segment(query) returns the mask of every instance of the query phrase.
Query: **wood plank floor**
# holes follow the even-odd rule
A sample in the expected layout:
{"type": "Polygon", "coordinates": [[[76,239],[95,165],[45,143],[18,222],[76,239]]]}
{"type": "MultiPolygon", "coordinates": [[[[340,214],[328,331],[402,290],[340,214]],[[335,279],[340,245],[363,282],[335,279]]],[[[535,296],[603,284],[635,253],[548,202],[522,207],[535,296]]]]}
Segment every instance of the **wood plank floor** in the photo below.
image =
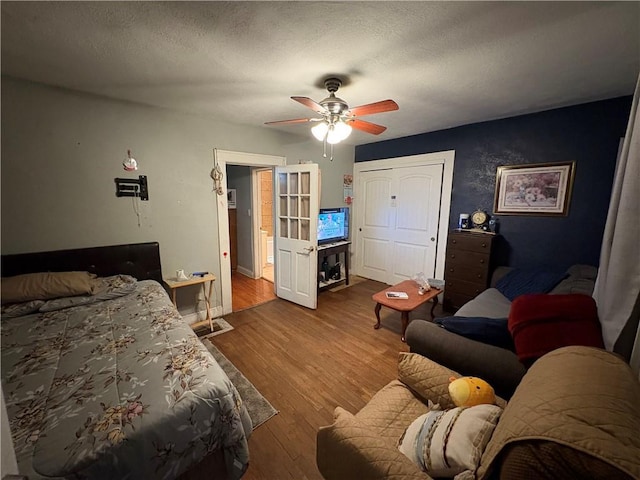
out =
{"type": "MultiPolygon", "coordinates": [[[[333,409],[338,405],[354,413],[363,407],[375,392],[397,376],[397,359],[399,351],[409,351],[400,338],[400,314],[385,308],[381,311],[382,326],[378,331],[373,328],[375,322],[373,294],[387,286],[381,283],[368,280],[337,292],[325,291],[319,295],[318,309],[313,311],[280,299],[224,317],[235,329],[210,339],[280,412],[255,430],[250,439],[250,466],[244,478],[248,480],[322,479],[315,462],[316,434],[318,427],[332,423],[333,409]]],[[[430,303],[412,314],[410,318],[429,318],[430,303]]]]}
{"type": "Polygon", "coordinates": [[[253,279],[237,272],[232,272],[231,280],[232,282],[232,310],[236,312],[267,302],[276,298],[274,290],[274,284],[262,278],[257,279],[253,279]]]}

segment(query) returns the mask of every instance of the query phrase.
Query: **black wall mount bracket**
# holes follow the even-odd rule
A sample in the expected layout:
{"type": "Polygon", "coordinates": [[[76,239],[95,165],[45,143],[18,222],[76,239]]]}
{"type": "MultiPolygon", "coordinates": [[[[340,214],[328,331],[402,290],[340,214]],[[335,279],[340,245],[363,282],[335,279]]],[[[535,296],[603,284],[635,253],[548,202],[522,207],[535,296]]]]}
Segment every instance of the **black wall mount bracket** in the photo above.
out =
{"type": "Polygon", "coordinates": [[[138,179],[115,178],[116,190],[116,197],[138,197],[142,200],[145,201],[149,200],[149,196],[147,178],[145,175],[140,175],[138,179]]]}

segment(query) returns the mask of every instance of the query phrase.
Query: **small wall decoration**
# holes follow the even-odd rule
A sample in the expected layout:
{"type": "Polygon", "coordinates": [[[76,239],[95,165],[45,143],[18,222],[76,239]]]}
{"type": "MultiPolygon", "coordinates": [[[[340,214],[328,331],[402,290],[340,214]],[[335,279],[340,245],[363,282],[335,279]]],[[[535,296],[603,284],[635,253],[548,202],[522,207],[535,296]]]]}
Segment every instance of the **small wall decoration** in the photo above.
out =
{"type": "Polygon", "coordinates": [[[537,164],[529,164],[513,166],[500,166],[497,170],[494,210],[494,214],[509,215],[544,215],[567,216],[570,201],[575,170],[575,162],[565,162],[561,163],[537,164]]]}
{"type": "Polygon", "coordinates": [[[130,150],[127,150],[127,156],[124,160],[123,162],[123,166],[125,171],[134,171],[138,169],[137,161],[132,157],[131,152],[130,150]]]}
{"type": "Polygon", "coordinates": [[[343,174],[343,186],[344,202],[351,205],[353,197],[353,174],[343,174]]]}

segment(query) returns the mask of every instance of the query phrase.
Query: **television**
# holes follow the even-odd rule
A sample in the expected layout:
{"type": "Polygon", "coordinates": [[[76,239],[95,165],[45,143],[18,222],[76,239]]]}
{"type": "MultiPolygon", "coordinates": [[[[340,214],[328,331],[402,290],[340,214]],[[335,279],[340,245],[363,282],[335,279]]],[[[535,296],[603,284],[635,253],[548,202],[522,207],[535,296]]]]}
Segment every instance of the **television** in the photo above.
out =
{"type": "Polygon", "coordinates": [[[317,234],[318,245],[348,240],[349,236],[349,207],[339,207],[337,208],[323,208],[319,210],[317,234]]]}

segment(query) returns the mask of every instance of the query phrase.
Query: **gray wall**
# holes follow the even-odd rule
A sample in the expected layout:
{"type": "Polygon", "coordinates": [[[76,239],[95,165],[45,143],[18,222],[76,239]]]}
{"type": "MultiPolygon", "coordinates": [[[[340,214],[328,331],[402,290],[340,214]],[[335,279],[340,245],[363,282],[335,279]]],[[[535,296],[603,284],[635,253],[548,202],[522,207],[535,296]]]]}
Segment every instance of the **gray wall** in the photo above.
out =
{"type": "Polygon", "coordinates": [[[150,241],[159,241],[164,276],[172,276],[179,267],[186,271],[207,270],[219,275],[216,201],[209,172],[213,169],[213,148],[285,156],[289,164],[308,159],[318,163],[323,172],[322,203],[342,204],[342,174],[353,171],[354,146],[340,145],[333,162],[322,158],[322,146],[303,130],[294,135],[271,129],[233,125],[203,117],[93,96],[2,77],[2,111],[1,246],[3,254],[150,241]],[[136,178],[140,174],[148,176],[150,201],[138,203],[140,222],[139,226],[132,199],[115,197],[114,177],[136,178]],[[137,172],[124,172],[122,164],[128,148],[140,164],[137,172]]]}

